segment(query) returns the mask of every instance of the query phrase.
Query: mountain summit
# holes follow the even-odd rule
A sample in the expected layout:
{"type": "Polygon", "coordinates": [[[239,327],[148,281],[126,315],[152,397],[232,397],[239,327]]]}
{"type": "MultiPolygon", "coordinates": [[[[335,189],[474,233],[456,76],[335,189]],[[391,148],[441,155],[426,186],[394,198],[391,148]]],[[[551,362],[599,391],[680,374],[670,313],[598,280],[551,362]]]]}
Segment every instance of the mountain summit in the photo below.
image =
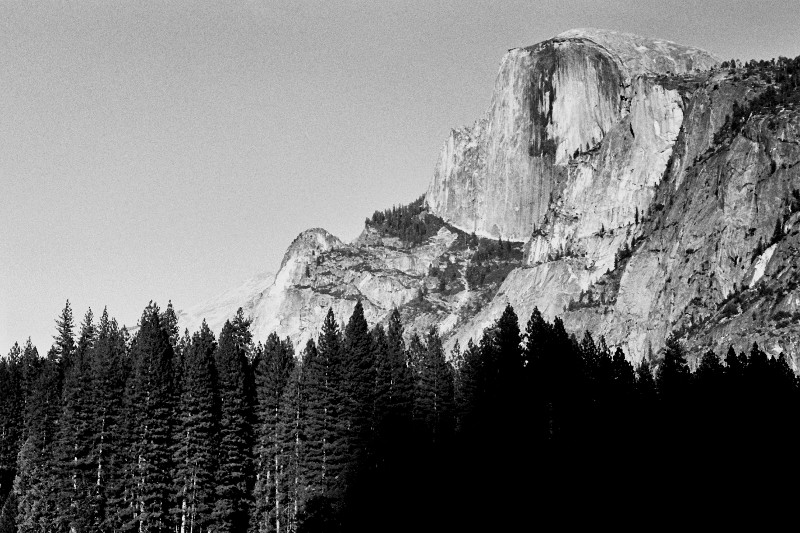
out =
{"type": "Polygon", "coordinates": [[[373,214],[358,240],[348,245],[318,229],[297,238],[314,245],[292,246],[271,287],[243,300],[255,316],[257,339],[274,330],[298,343],[317,333],[328,306],[339,316],[347,316],[361,299],[368,322],[384,321],[391,309],[398,306],[410,332],[438,324],[451,344],[478,338],[510,302],[523,318],[537,306],[546,317],[561,316],[570,331],[589,329],[620,346],[635,360],[659,351],[669,333],[677,333],[694,346],[722,350],[746,337],[775,353],[800,354],[793,341],[800,302],[794,295],[800,200],[800,117],[795,106],[794,62],[786,61],[723,65],[712,53],[667,41],[596,29],[575,29],[530,47],[511,49],[502,59],[487,112],[470,127],[452,131],[444,144],[425,195],[413,204],[373,214]]]}

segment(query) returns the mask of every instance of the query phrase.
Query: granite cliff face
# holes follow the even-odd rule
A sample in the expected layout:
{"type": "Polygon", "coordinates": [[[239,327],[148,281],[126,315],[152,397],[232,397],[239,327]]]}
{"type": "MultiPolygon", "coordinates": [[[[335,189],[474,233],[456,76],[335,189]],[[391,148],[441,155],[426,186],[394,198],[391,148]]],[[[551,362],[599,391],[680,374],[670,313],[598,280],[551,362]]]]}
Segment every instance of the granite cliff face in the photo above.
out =
{"type": "Polygon", "coordinates": [[[665,164],[664,143],[674,142],[683,117],[674,102],[678,95],[650,81],[648,77],[669,73],[683,73],[716,65],[717,59],[707,52],[666,42],[599,30],[574,30],[532,47],[512,49],[503,58],[490,105],[485,115],[471,128],[453,131],[443,147],[425,198],[433,213],[465,230],[495,237],[524,241],[543,223],[553,195],[558,193],[568,178],[567,169],[575,154],[590,153],[631,114],[635,114],[635,124],[642,134],[630,162],[649,164],[641,173],[660,175],[656,166],[665,164]],[[647,162],[652,151],[663,155],[647,162]]]}
{"type": "MultiPolygon", "coordinates": [[[[800,113],[793,107],[747,107],[767,91],[774,80],[743,69],[720,69],[713,54],[668,42],[600,30],[572,30],[535,46],[510,50],[502,60],[488,110],[472,127],[453,131],[444,144],[425,198],[408,211],[372,218],[357,241],[347,245],[321,229],[304,231],[290,247],[273,282],[265,278],[234,293],[254,319],[254,335],[258,341],[274,330],[300,344],[317,333],[329,306],[344,321],[360,298],[370,323],[383,321],[394,306],[400,309],[410,332],[438,324],[451,345],[478,338],[510,302],[524,322],[536,305],[549,318],[560,314],[571,332],[590,329],[637,360],[659,350],[670,332],[678,333],[693,347],[723,351],[728,345],[757,340],[770,351],[800,356],[794,341],[800,310],[795,267],[800,251],[800,134],[800,113]]],[[[181,315],[189,327],[203,314],[226,315],[211,303],[181,315]]]]}
{"type": "Polygon", "coordinates": [[[511,273],[492,302],[456,334],[462,342],[490,324],[508,301],[525,317],[537,305],[547,316],[561,315],[571,331],[589,329],[622,347],[635,361],[659,350],[670,332],[679,334],[701,353],[708,348],[723,353],[731,343],[741,350],[754,340],[774,355],[784,352],[792,356],[797,369],[798,302],[795,295],[800,174],[796,166],[800,159],[800,114],[793,108],[772,107],[746,111],[739,131],[729,131],[735,104],[741,109],[766,91],[769,84],[743,70],[724,70],[663,78],[643,77],[633,83],[634,91],[629,115],[610,131],[592,154],[578,154],[568,165],[566,183],[560,195],[554,196],[542,224],[527,243],[526,265],[511,273]],[[775,238],[777,224],[781,227],[780,238],[775,238]]]}
{"type": "MultiPolygon", "coordinates": [[[[465,274],[475,251],[464,244],[466,235],[440,222],[425,243],[410,247],[396,237],[382,235],[375,227],[368,227],[354,243],[347,245],[321,228],[302,232],[289,247],[276,276],[265,275],[250,281],[214,300],[179,313],[180,325],[196,331],[204,318],[215,333],[221,331],[224,322],[235,314],[239,306],[254,320],[251,327],[255,340],[264,340],[273,331],[290,338],[296,347],[302,348],[309,339],[317,336],[329,307],[341,321],[350,316],[357,301],[361,300],[367,321],[374,323],[386,320],[393,309],[398,307],[410,331],[423,331],[434,324],[446,335],[475,312],[475,306],[488,303],[503,278],[484,280],[480,287],[469,287],[465,274]]],[[[515,259],[488,261],[494,264],[520,263],[522,248],[517,245],[515,259]]],[[[417,215],[424,219],[427,215],[424,211],[417,215]]]]}

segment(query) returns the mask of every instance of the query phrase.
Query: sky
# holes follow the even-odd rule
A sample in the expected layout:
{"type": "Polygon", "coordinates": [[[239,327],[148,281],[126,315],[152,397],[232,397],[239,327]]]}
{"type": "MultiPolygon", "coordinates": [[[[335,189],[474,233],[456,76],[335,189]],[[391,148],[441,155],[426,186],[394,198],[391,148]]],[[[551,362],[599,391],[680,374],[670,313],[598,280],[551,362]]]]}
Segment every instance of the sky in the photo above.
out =
{"type": "Polygon", "coordinates": [[[0,353],[30,337],[44,354],[52,343],[56,318],[69,298],[77,323],[90,307],[98,317],[104,306],[123,324],[134,325],[150,300],[184,309],[236,286],[257,273],[276,271],[287,245],[305,228],[323,227],[347,242],[356,237],[373,211],[412,201],[425,192],[441,147],[451,129],[472,124],[487,107],[500,60],[509,48],[531,45],[574,27],[598,27],[658,37],[704,48],[727,58],[765,58],[800,55],[800,4],[795,0],[480,1],[197,1],[0,1],[0,353]]]}

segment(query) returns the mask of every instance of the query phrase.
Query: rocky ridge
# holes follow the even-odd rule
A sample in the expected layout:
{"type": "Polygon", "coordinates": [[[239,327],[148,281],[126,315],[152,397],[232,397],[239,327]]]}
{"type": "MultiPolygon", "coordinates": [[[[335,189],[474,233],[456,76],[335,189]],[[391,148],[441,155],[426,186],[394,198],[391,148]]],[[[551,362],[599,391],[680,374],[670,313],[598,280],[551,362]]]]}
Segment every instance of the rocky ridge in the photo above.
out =
{"type": "MultiPolygon", "coordinates": [[[[316,336],[329,308],[340,318],[349,317],[357,301],[362,301],[365,316],[370,323],[385,321],[394,308],[399,308],[410,331],[423,331],[436,324],[445,335],[490,300],[502,281],[502,277],[485,277],[471,287],[466,280],[471,260],[480,246],[469,247],[470,236],[438,220],[437,229],[421,244],[409,246],[395,236],[382,234],[377,228],[368,226],[354,243],[346,244],[320,228],[303,231],[291,244],[273,281],[247,282],[239,289],[225,293],[239,295],[244,312],[253,318],[251,329],[256,340],[264,340],[273,330],[283,337],[289,337],[295,346],[302,347],[311,338],[316,336]]],[[[218,305],[236,300],[222,296],[211,302],[180,312],[178,316],[182,328],[197,329],[205,317],[212,330],[219,332],[226,320],[235,314],[238,304],[218,305]]],[[[486,263],[518,265],[521,261],[522,247],[516,244],[514,258],[487,260],[486,263]]],[[[415,216],[423,220],[430,217],[424,210],[415,216]]]]}

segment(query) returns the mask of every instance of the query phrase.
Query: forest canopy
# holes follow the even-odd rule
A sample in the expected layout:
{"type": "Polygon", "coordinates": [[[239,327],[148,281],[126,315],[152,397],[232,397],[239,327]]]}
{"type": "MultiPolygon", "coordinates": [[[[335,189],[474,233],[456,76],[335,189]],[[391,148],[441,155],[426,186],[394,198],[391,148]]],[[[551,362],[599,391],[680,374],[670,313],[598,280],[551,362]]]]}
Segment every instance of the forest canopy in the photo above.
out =
{"type": "MultiPolygon", "coordinates": [[[[692,372],[682,343],[670,336],[660,359],[633,366],[622,350],[585,331],[580,339],[568,333],[559,317],[549,322],[535,309],[522,328],[511,305],[477,342],[446,354],[438,329],[407,335],[397,311],[370,329],[359,301],[343,329],[330,309],[319,336],[299,349],[275,334],[254,345],[249,320],[240,309],[216,337],[204,322],[199,331],[179,334],[172,304],[162,311],[154,302],[145,309],[133,337],[104,311],[98,321],[90,310],[77,326],[68,302],[58,320],[54,344],[43,357],[31,343],[15,345],[0,362],[0,532],[66,531],[366,531],[379,522],[382,530],[476,529],[502,520],[494,511],[470,512],[488,501],[501,508],[511,500],[533,498],[543,507],[558,497],[543,489],[577,467],[585,478],[617,461],[631,461],[629,450],[647,450],[658,459],[663,472],[683,463],[682,454],[659,456],[684,447],[750,449],[790,442],[796,435],[797,380],[785,356],[769,357],[754,343],[749,353],[703,354],[692,372]],[[538,480],[528,490],[511,495],[474,488],[512,483],[520,477],[538,480]],[[593,457],[605,456],[604,461],[586,461],[585,450],[590,442],[593,457]],[[474,468],[489,457],[492,468],[474,468]]],[[[652,465],[640,482],[659,471],[652,465]]],[[[502,517],[514,518],[513,506],[502,517]]]]}

